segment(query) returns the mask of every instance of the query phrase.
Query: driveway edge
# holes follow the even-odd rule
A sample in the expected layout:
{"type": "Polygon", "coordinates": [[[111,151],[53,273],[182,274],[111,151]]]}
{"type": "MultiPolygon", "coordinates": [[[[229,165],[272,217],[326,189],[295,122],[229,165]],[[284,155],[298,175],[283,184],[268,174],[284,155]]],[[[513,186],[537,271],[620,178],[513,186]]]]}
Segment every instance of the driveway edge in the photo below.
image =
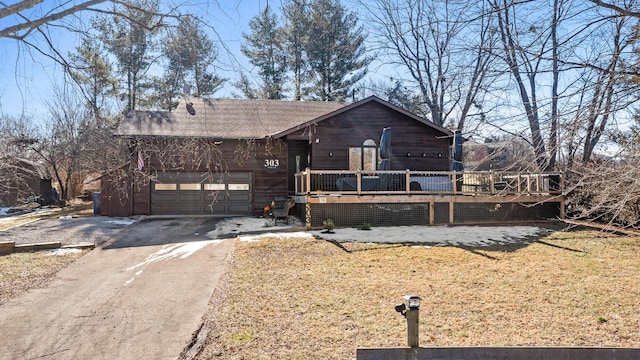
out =
{"type": "Polygon", "coordinates": [[[237,237],[233,239],[228,239],[224,241],[233,241],[231,250],[225,260],[223,273],[218,282],[209,300],[209,303],[206,310],[201,319],[201,323],[197,330],[193,332],[191,341],[185,347],[178,357],[178,360],[194,360],[200,355],[203,350],[211,330],[210,322],[208,316],[209,308],[222,301],[224,290],[227,284],[227,280],[230,274],[228,264],[234,255],[235,249],[235,243],[238,238],[237,237]]]}

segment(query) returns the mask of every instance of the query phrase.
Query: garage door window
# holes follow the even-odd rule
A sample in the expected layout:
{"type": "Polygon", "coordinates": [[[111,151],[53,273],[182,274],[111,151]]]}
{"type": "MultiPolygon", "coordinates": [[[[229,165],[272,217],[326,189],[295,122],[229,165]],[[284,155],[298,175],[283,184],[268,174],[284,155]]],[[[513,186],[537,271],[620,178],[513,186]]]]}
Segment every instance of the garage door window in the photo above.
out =
{"type": "Polygon", "coordinates": [[[194,190],[198,191],[201,190],[201,184],[197,183],[183,183],[179,185],[181,191],[182,190],[194,190]]]}
{"type": "Polygon", "coordinates": [[[204,184],[204,190],[217,191],[225,190],[225,184],[221,183],[215,183],[213,184],[204,184]]]}
{"type": "Polygon", "coordinates": [[[177,188],[176,184],[163,184],[157,183],[155,184],[154,185],[154,190],[166,191],[169,190],[176,190],[177,188]]]}
{"type": "Polygon", "coordinates": [[[231,191],[246,191],[250,190],[250,188],[249,184],[230,184],[232,183],[228,184],[228,190],[231,191]]]}

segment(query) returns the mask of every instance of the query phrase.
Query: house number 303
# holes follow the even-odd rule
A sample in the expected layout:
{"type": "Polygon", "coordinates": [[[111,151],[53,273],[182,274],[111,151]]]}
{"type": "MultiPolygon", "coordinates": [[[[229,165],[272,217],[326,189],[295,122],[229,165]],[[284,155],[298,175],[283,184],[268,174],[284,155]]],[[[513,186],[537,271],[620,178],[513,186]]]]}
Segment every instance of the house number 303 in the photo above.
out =
{"type": "Polygon", "coordinates": [[[276,159],[265,159],[264,162],[264,167],[267,171],[268,172],[273,172],[278,171],[278,170],[280,167],[280,160],[276,159]]]}

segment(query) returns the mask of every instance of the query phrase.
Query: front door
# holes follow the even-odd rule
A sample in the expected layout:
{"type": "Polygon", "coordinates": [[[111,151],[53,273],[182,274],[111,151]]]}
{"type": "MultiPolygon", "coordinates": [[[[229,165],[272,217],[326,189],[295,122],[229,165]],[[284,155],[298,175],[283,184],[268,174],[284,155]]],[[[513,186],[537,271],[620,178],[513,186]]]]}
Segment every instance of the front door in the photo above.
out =
{"type": "Polygon", "coordinates": [[[307,140],[303,141],[288,141],[288,170],[287,174],[288,186],[288,190],[289,194],[295,194],[295,175],[306,169],[309,165],[309,161],[310,146],[307,140]]]}

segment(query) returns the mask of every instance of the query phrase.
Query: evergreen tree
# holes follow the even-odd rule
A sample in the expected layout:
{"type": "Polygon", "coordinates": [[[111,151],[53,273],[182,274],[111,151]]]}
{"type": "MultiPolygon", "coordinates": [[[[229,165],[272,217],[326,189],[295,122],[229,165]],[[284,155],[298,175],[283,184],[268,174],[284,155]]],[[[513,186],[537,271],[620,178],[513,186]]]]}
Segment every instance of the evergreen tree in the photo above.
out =
{"type": "Polygon", "coordinates": [[[309,69],[306,59],[306,45],[308,41],[308,32],[309,26],[307,8],[307,4],[305,0],[292,0],[282,8],[286,24],[283,30],[285,45],[287,50],[289,70],[293,73],[294,89],[294,100],[298,101],[302,99],[303,85],[310,77],[308,73],[309,69]]]}
{"type": "Polygon", "coordinates": [[[158,11],[158,0],[139,0],[134,7],[126,7],[120,11],[126,13],[127,17],[101,17],[93,20],[94,26],[98,31],[106,49],[113,55],[116,61],[117,74],[123,78],[125,92],[119,95],[127,101],[125,113],[137,109],[144,104],[146,90],[152,87],[148,71],[155,60],[154,52],[157,47],[156,36],[163,24],[161,20],[156,15],[158,11]]]}
{"type": "Polygon", "coordinates": [[[245,73],[240,73],[240,80],[235,83],[235,87],[239,89],[243,94],[240,96],[234,93],[234,97],[240,97],[244,96],[244,98],[249,99],[259,99],[260,97],[257,92],[258,90],[253,87],[250,81],[245,73]]]}
{"type": "Polygon", "coordinates": [[[213,42],[199,25],[198,19],[190,16],[183,17],[178,26],[167,38],[163,45],[163,54],[168,61],[165,70],[165,74],[158,85],[162,107],[168,109],[173,109],[176,104],[175,100],[183,91],[185,85],[195,84],[193,96],[204,96],[214,94],[221,86],[224,80],[211,72],[211,67],[217,58],[218,50],[213,42]]]}
{"type": "Polygon", "coordinates": [[[363,27],[358,25],[358,19],[355,13],[349,12],[343,7],[339,0],[315,0],[310,3],[309,13],[310,19],[307,46],[308,61],[313,72],[314,78],[311,91],[314,98],[324,101],[343,101],[347,98],[355,84],[364,77],[371,59],[365,56],[366,49],[364,45],[365,37],[363,27]]]}
{"type": "Polygon", "coordinates": [[[257,94],[259,98],[272,99],[281,99],[285,98],[285,82],[287,78],[286,55],[286,50],[283,44],[283,30],[279,25],[277,16],[272,11],[268,4],[263,11],[252,19],[249,24],[251,30],[251,34],[242,34],[247,42],[241,46],[242,53],[249,58],[250,63],[258,68],[258,73],[262,82],[257,89],[250,89],[246,75],[243,79],[247,82],[245,84],[239,83],[237,85],[243,93],[247,96],[252,92],[257,94]]]}
{"type": "Polygon", "coordinates": [[[105,108],[109,98],[113,96],[117,93],[117,82],[113,76],[113,72],[112,65],[106,60],[100,45],[98,42],[87,36],[82,39],[80,46],[76,47],[76,53],[70,54],[70,58],[72,66],[69,71],[70,75],[79,87],[81,92],[86,99],[90,110],[94,118],[101,119],[106,115],[105,112],[109,110],[105,108]]]}

